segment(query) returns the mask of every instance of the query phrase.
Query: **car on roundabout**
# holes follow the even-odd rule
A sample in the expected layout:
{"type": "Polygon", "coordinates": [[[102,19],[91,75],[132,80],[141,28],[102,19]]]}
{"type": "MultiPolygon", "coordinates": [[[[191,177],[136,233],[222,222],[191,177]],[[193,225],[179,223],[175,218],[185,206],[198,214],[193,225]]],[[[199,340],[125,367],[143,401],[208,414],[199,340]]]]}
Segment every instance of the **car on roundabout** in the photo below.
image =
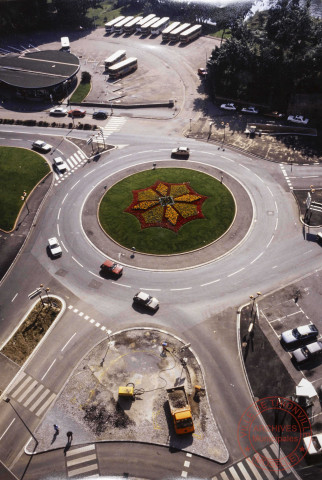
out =
{"type": "Polygon", "coordinates": [[[52,146],[41,140],[37,140],[32,143],[32,148],[39,151],[46,153],[48,153],[52,148],[52,146]]]}
{"type": "Polygon", "coordinates": [[[258,114],[259,112],[255,107],[251,106],[247,107],[245,107],[241,109],[241,112],[244,113],[258,114]]]}
{"type": "Polygon", "coordinates": [[[123,272],[123,266],[120,265],[113,261],[109,259],[108,259],[100,266],[101,272],[103,275],[106,274],[111,275],[117,277],[121,276],[123,272]]]}
{"type": "Polygon", "coordinates": [[[58,257],[60,257],[62,254],[62,250],[56,237],[53,237],[48,239],[48,246],[51,256],[55,258],[58,257]]]}
{"type": "Polygon", "coordinates": [[[291,115],[287,117],[287,120],[290,122],[303,125],[307,125],[309,121],[310,120],[301,115],[291,115]]]}
{"type": "Polygon", "coordinates": [[[171,153],[171,157],[184,157],[188,158],[190,154],[190,149],[187,147],[178,147],[174,149],[173,149],[171,153]]]}
{"type": "Polygon", "coordinates": [[[94,120],[95,119],[107,119],[108,116],[106,112],[102,111],[97,111],[95,112],[94,112],[92,116],[94,120]]]}
{"type": "Polygon", "coordinates": [[[141,306],[148,309],[153,311],[157,311],[159,308],[159,302],[157,298],[151,296],[147,293],[140,291],[134,295],[133,299],[133,303],[139,306],[141,306]]]}
{"type": "Polygon", "coordinates": [[[65,116],[67,113],[67,109],[66,109],[62,107],[54,107],[56,108],[52,108],[49,113],[53,116],[65,116]]]}
{"type": "Polygon", "coordinates": [[[56,170],[60,173],[65,173],[67,170],[67,166],[66,162],[61,158],[63,157],[57,157],[55,158],[54,159],[54,166],[56,170]]]}
{"type": "Polygon", "coordinates": [[[313,341],[316,340],[319,333],[318,330],[314,324],[307,324],[309,325],[300,326],[296,328],[286,331],[281,334],[281,340],[280,338],[281,343],[287,350],[291,350],[296,348],[300,346],[300,345],[304,345],[313,341]]]}
{"type": "Polygon", "coordinates": [[[303,443],[308,454],[311,455],[321,454],[322,452],[322,433],[320,433],[312,436],[308,436],[303,438],[303,443]]]}
{"type": "Polygon", "coordinates": [[[221,103],[220,108],[224,110],[236,111],[237,109],[235,105],[233,104],[235,103],[228,103],[224,104],[222,104],[221,103]]]}
{"type": "Polygon", "coordinates": [[[68,115],[71,117],[84,117],[86,114],[86,110],[78,109],[73,109],[68,111],[68,115]]]}
{"type": "Polygon", "coordinates": [[[312,361],[322,357],[322,344],[321,340],[316,342],[312,343],[302,347],[292,352],[292,357],[297,364],[312,361]]]}

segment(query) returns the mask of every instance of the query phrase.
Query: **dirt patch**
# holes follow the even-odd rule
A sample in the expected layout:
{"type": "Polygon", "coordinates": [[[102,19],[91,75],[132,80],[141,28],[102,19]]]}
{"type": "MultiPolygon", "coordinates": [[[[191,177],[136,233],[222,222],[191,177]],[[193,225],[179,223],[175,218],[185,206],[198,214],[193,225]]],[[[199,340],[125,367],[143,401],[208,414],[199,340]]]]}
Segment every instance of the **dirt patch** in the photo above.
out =
{"type": "Polygon", "coordinates": [[[14,362],[19,365],[23,365],[37,345],[41,340],[57,317],[61,310],[62,306],[61,302],[55,298],[50,297],[45,301],[39,301],[19,328],[3,348],[2,348],[1,353],[14,362]]]}

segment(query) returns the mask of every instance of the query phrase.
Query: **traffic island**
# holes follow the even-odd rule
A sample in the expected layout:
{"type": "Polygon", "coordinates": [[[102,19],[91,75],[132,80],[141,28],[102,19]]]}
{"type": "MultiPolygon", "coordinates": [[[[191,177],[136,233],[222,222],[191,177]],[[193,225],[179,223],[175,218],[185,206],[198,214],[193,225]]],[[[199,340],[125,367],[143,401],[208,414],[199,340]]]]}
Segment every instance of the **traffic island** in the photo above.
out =
{"type": "MultiPolygon", "coordinates": [[[[45,451],[55,448],[65,448],[67,443],[66,433],[73,431],[73,445],[93,442],[116,441],[129,441],[158,444],[200,455],[220,463],[226,463],[229,455],[211,411],[201,367],[191,349],[178,338],[163,331],[149,328],[137,328],[117,333],[108,337],[93,348],[83,359],[74,371],[57,400],[35,433],[38,443],[37,452],[45,451]],[[172,408],[186,408],[193,420],[194,432],[180,435],[176,434],[167,389],[174,389],[171,399],[184,390],[188,401],[187,406],[177,399],[172,401],[172,408]],[[55,435],[53,425],[59,425],[59,435],[55,435]]],[[[34,445],[31,441],[27,448],[30,453],[34,451],[34,445]]]]}

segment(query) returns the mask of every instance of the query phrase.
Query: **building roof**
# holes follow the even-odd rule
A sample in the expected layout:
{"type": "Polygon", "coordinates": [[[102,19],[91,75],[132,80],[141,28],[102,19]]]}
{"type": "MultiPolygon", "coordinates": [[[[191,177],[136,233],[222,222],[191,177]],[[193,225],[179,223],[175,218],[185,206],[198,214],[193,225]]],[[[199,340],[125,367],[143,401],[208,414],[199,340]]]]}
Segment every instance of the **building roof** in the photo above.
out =
{"type": "Polygon", "coordinates": [[[78,72],[79,68],[79,59],[74,55],[68,52],[53,50],[47,50],[15,55],[11,54],[0,58],[0,81],[12,86],[28,89],[29,88],[37,89],[46,88],[57,85],[67,80],[78,72]]]}

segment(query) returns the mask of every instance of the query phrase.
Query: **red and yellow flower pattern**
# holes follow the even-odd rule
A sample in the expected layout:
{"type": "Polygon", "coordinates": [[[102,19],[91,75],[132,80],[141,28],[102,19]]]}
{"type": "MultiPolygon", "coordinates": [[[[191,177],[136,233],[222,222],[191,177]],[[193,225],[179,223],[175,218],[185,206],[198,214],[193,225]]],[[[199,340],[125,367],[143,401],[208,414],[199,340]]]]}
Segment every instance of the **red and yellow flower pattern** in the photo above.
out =
{"type": "Polygon", "coordinates": [[[130,206],[125,209],[125,212],[135,215],[140,222],[141,228],[156,227],[160,227],[167,228],[177,233],[181,227],[188,222],[200,218],[204,218],[202,211],[202,204],[208,197],[199,194],[193,190],[189,183],[183,183],[177,184],[158,181],[155,184],[145,189],[136,190],[132,190],[133,200],[130,206]]]}

